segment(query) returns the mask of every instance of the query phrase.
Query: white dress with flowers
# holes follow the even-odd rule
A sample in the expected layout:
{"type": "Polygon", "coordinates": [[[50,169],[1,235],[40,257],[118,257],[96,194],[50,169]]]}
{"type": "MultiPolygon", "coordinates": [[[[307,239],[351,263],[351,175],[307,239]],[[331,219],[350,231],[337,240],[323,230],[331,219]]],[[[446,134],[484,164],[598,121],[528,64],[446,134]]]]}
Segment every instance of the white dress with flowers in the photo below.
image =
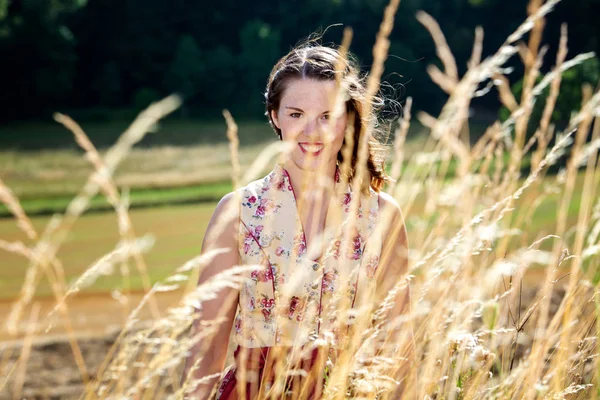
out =
{"type": "Polygon", "coordinates": [[[343,187],[336,172],[335,193],[328,211],[323,238],[326,250],[318,262],[312,260],[306,247],[306,241],[289,175],[279,163],[265,178],[251,183],[237,192],[241,201],[240,210],[239,244],[240,260],[243,265],[257,265],[239,291],[239,305],[234,322],[235,336],[239,346],[248,348],[302,345],[332,330],[334,334],[335,304],[346,300],[349,307],[357,308],[362,305],[361,299],[369,298],[375,289],[375,275],[381,251],[381,237],[375,234],[375,226],[379,210],[379,195],[371,189],[370,195],[361,195],[356,218],[350,218],[352,196],[349,186],[343,187]],[[344,239],[348,245],[343,246],[344,239]]]}

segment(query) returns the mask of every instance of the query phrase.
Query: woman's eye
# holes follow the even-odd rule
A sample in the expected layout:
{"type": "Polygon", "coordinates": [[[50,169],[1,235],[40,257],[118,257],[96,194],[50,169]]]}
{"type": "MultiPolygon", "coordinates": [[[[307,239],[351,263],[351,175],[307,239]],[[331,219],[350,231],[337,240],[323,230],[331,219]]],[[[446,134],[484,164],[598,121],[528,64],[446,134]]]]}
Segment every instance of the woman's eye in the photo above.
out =
{"type": "Polygon", "coordinates": [[[290,117],[294,118],[298,118],[302,115],[299,113],[292,113],[291,112],[290,117]]]}
{"type": "Polygon", "coordinates": [[[326,114],[322,116],[322,119],[325,120],[329,120],[329,114],[326,114]]]}

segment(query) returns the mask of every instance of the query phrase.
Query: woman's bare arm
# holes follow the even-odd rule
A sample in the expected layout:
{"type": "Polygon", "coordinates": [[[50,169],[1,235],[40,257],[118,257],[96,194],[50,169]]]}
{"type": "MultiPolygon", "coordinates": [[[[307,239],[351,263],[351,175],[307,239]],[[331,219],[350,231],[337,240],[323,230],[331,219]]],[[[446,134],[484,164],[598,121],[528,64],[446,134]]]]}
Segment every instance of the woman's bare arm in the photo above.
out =
{"type": "MultiPolygon", "coordinates": [[[[406,228],[403,216],[400,208],[396,201],[389,195],[385,193],[380,193],[381,213],[385,213],[389,216],[383,220],[390,221],[384,232],[384,239],[381,256],[380,270],[378,274],[378,292],[383,300],[396,285],[400,284],[401,288],[396,295],[392,306],[386,314],[388,328],[385,334],[385,340],[398,350],[395,356],[403,357],[407,360],[401,364],[400,368],[395,377],[404,382],[409,378],[409,374],[414,361],[414,346],[412,324],[408,321],[394,327],[398,318],[410,312],[410,285],[401,283],[406,280],[408,271],[408,241],[406,228]]],[[[407,384],[402,383],[395,395],[400,395],[407,384]]]]}
{"type": "MultiPolygon", "coordinates": [[[[219,291],[215,299],[203,302],[196,315],[190,334],[194,336],[203,330],[203,325],[211,321],[224,317],[224,322],[218,325],[217,333],[197,342],[192,348],[190,356],[186,360],[182,379],[191,381],[219,373],[223,371],[229,341],[230,333],[238,302],[238,290],[228,288],[219,291]]],[[[219,202],[207,228],[202,247],[203,254],[211,250],[224,248],[229,250],[215,256],[200,272],[198,284],[202,284],[217,274],[239,264],[239,257],[238,244],[239,210],[234,193],[229,193],[219,202]]],[[[207,399],[214,385],[220,379],[216,376],[194,389],[192,393],[187,393],[186,397],[197,399],[207,399]]]]}
{"type": "MultiPolygon", "coordinates": [[[[405,278],[408,271],[408,241],[406,229],[403,216],[399,206],[395,200],[389,195],[385,193],[380,193],[380,214],[387,215],[381,223],[386,223],[387,227],[384,227],[382,252],[381,254],[378,278],[378,292],[383,296],[387,296],[389,290],[393,288],[401,279],[405,278]]],[[[394,308],[391,311],[391,317],[400,315],[407,311],[409,306],[410,296],[409,290],[403,290],[397,297],[394,308]]]]}

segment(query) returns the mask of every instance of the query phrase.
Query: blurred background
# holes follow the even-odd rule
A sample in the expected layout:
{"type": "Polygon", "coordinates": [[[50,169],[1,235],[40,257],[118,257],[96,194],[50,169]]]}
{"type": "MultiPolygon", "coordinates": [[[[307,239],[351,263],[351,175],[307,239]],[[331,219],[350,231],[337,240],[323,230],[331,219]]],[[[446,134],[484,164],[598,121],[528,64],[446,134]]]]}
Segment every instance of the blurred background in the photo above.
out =
{"type": "MultiPolygon", "coordinates": [[[[62,214],[95,170],[68,130],[52,119],[56,111],[75,118],[103,156],[135,118],[147,105],[172,93],[180,94],[185,103],[137,144],[115,171],[114,180],[122,195],[129,199],[131,221],[137,238],[152,234],[154,244],[142,261],[128,259],[104,269],[70,299],[63,323],[55,313],[37,334],[43,340],[19,367],[23,398],[78,398],[83,389],[80,371],[74,364],[75,345],[67,343],[65,332],[75,335],[93,377],[131,311],[141,301],[148,286],[175,274],[180,266],[199,254],[204,232],[218,200],[231,189],[231,161],[222,109],[230,110],[239,127],[240,163],[243,171],[269,143],[276,139],[264,115],[263,93],[269,72],[278,59],[311,34],[323,33],[322,43],[340,43],[345,26],[353,29],[351,48],[365,73],[372,64],[372,50],[387,0],[218,0],[0,0],[0,181],[17,196],[40,238],[58,212],[62,214]],[[145,263],[147,274],[136,268],[145,263]]],[[[381,119],[392,122],[400,117],[407,98],[413,97],[412,116],[421,110],[437,117],[448,96],[428,77],[427,65],[441,65],[431,35],[414,17],[422,9],[437,20],[456,59],[460,77],[466,72],[477,25],[484,29],[483,58],[493,54],[528,15],[528,0],[402,0],[396,16],[381,89],[386,102],[381,119]]],[[[412,206],[405,214],[412,248],[423,252],[457,232],[445,216],[470,217],[485,206],[477,190],[471,208],[462,204],[475,183],[455,178],[456,159],[445,158],[437,176],[424,168],[425,160],[440,156],[428,147],[429,131],[413,117],[405,147],[403,172],[413,167],[411,186],[401,180],[398,193],[412,206]],[[431,178],[426,186],[416,180],[431,178]]],[[[28,285],[34,301],[24,301],[23,317],[47,316],[56,304],[50,270],[43,271],[21,254],[21,250],[36,250],[45,243],[27,236],[19,227],[6,205],[7,193],[0,184],[0,321],[8,320],[16,300],[25,298],[25,276],[35,276],[28,285]]],[[[572,240],[584,195],[584,172],[572,174],[572,193],[563,198],[564,182],[557,170],[564,166],[564,158],[523,197],[515,202],[516,232],[502,233],[511,240],[500,257],[512,254],[521,264],[519,249],[556,230],[558,206],[565,197],[566,240],[572,240]]],[[[57,254],[56,274],[70,287],[97,261],[117,247],[122,238],[116,214],[105,198],[99,195],[92,198],[88,209],[70,228],[57,254]]],[[[600,52],[600,0],[562,0],[545,19],[542,43],[548,45],[540,75],[554,67],[562,23],[568,24],[568,60],[583,52],[600,52]]],[[[565,127],[573,110],[580,110],[583,84],[597,86],[600,79],[600,64],[594,56],[564,73],[552,121],[559,131],[565,127]]],[[[471,101],[469,126],[461,140],[475,142],[492,122],[509,117],[494,87],[487,94],[471,101]]],[[[162,291],[136,318],[145,322],[178,302],[185,288],[196,286],[194,277],[175,275],[182,288],[162,291]]],[[[22,317],[13,332],[0,328],[0,360],[17,360],[28,325],[22,317]],[[8,340],[18,343],[4,354],[8,340]]],[[[522,92],[523,63],[517,54],[508,62],[510,87],[518,102],[522,92]]],[[[529,121],[528,136],[538,127],[548,89],[539,96],[529,121]]],[[[533,299],[545,266],[527,272],[533,284],[525,299],[533,299]]],[[[531,153],[520,159],[523,174],[513,184],[521,184],[529,172],[531,153]]],[[[512,156],[499,145],[492,169],[512,156]]],[[[507,187],[490,187],[490,202],[504,197],[507,187]]],[[[0,378],[8,376],[12,363],[0,364],[0,378]]],[[[0,379],[0,399],[22,397],[5,395],[0,379]]]]}
{"type": "MultiPolygon", "coordinates": [[[[51,123],[51,114],[56,111],[67,113],[82,122],[106,123],[128,121],[152,101],[176,92],[185,96],[185,105],[175,117],[180,121],[221,123],[221,109],[228,108],[238,120],[263,122],[263,92],[268,73],[278,58],[311,33],[326,30],[323,42],[340,43],[343,27],[335,24],[352,27],[355,33],[351,47],[366,72],[370,68],[372,47],[387,0],[318,0],[273,2],[265,0],[246,1],[130,0],[0,0],[0,48],[2,52],[0,106],[2,148],[31,149],[70,146],[72,142],[66,133],[38,134],[34,131],[19,131],[19,122],[51,123]]],[[[414,98],[416,109],[436,114],[446,97],[427,76],[426,65],[438,62],[430,35],[415,18],[417,10],[424,10],[438,21],[457,60],[460,73],[464,72],[472,49],[475,27],[480,24],[485,30],[484,56],[495,50],[527,16],[527,0],[403,0],[395,20],[384,80],[389,86],[386,94],[401,102],[408,94],[414,98]]],[[[547,19],[543,42],[550,45],[546,58],[546,70],[553,64],[562,21],[569,25],[569,55],[600,50],[600,28],[597,23],[600,12],[600,0],[566,0],[559,3],[547,19]]],[[[151,135],[146,144],[190,144],[222,138],[220,133],[211,135],[196,127],[188,134],[151,135]]],[[[599,68],[597,62],[590,62],[567,77],[565,86],[579,89],[583,81],[597,82],[599,68]]],[[[498,104],[494,95],[484,97],[474,105],[482,119],[489,113],[497,114],[498,104]]],[[[97,145],[111,144],[118,133],[94,132],[89,132],[97,145]]],[[[578,96],[568,99],[563,95],[564,102],[576,103],[578,96]]],[[[258,135],[253,141],[265,140],[267,136],[258,135]]],[[[517,70],[512,75],[519,78],[522,71],[517,70]]],[[[569,104],[568,111],[577,106],[569,104]]],[[[517,68],[522,64],[514,59],[517,68]]]]}
{"type": "MultiPolygon", "coordinates": [[[[116,172],[116,182],[121,189],[129,189],[133,223],[140,235],[150,231],[158,239],[147,260],[152,281],[161,279],[199,252],[204,230],[217,200],[231,189],[229,154],[222,109],[229,109],[239,125],[241,166],[248,165],[268,141],[276,139],[264,118],[263,91],[270,69],[290,48],[314,32],[324,32],[323,43],[340,43],[344,26],[353,27],[351,49],[367,72],[372,61],[372,49],[387,0],[231,1],[143,0],[0,0],[0,178],[18,197],[37,228],[42,231],[54,213],[62,212],[93,171],[69,131],[51,119],[54,112],[66,113],[80,123],[95,145],[102,151],[112,144],[140,111],[154,101],[172,93],[181,93],[185,104],[140,143],[116,172]]],[[[409,95],[414,99],[413,112],[423,110],[436,116],[447,97],[427,76],[426,66],[439,63],[431,37],[414,15],[423,9],[437,19],[456,58],[461,76],[472,51],[475,26],[485,28],[483,57],[493,53],[527,16],[527,0],[402,0],[396,17],[381,91],[388,100],[382,116],[390,121],[401,115],[402,105],[409,95]]],[[[80,275],[96,259],[112,249],[119,238],[116,218],[109,204],[100,195],[92,200],[90,211],[78,221],[58,254],[65,267],[67,281],[80,275]]],[[[569,25],[569,59],[580,52],[600,51],[600,0],[565,0],[546,18],[543,42],[549,45],[542,71],[548,71],[553,65],[563,22],[569,25]]],[[[570,111],[580,107],[582,83],[598,84],[600,65],[595,57],[565,73],[553,121],[559,124],[568,120],[570,111]]],[[[19,294],[27,264],[26,259],[4,251],[0,255],[0,298],[10,300],[19,294]]],[[[494,92],[473,101],[470,138],[475,141],[490,122],[507,115],[494,92]]],[[[0,235],[6,241],[26,240],[5,207],[0,205],[0,235]]],[[[123,278],[119,273],[100,278],[85,291],[100,294],[123,288],[123,278]]],[[[407,150],[422,147],[425,129],[415,121],[411,126],[407,150]]],[[[522,82],[523,64],[516,56],[509,64],[514,66],[512,89],[518,96],[522,82]]],[[[128,289],[141,289],[141,278],[133,271],[128,281],[128,289]]],[[[35,292],[41,296],[51,294],[50,285],[42,279],[35,292]]],[[[535,127],[544,102],[540,101],[531,120],[535,127]]]]}

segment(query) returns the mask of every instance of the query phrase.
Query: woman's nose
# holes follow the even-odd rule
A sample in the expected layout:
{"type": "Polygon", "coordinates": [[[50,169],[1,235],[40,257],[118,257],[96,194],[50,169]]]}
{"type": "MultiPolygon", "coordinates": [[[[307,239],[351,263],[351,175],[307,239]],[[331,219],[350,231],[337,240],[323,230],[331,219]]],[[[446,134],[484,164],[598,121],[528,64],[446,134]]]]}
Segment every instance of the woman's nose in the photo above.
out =
{"type": "Polygon", "coordinates": [[[318,119],[311,119],[305,124],[303,132],[304,136],[311,138],[316,138],[320,137],[322,133],[321,131],[321,127],[319,123],[318,119]]]}

